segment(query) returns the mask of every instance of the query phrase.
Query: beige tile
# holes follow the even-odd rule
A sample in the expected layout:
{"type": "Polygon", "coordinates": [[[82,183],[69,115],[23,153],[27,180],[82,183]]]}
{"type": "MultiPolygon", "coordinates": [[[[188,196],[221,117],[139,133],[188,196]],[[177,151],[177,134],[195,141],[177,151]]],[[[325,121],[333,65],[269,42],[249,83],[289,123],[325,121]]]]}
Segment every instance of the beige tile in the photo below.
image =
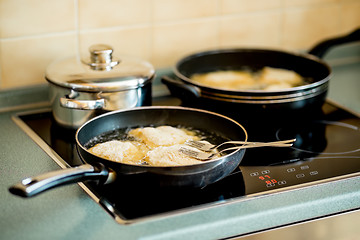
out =
{"type": "Polygon", "coordinates": [[[6,38],[24,36],[29,35],[49,33],[73,30],[75,29],[75,25],[74,0],[30,0],[32,1],[24,0],[0,0],[0,38],[6,38]]]}
{"type": "Polygon", "coordinates": [[[214,48],[218,46],[218,37],[217,22],[214,20],[208,20],[204,21],[193,21],[190,23],[159,25],[154,27],[152,55],[152,61],[156,67],[166,67],[173,66],[176,62],[180,58],[190,53],[204,50],[205,49],[214,48]]]}
{"type": "Polygon", "coordinates": [[[221,20],[220,37],[220,45],[223,47],[278,47],[280,39],[281,19],[281,13],[277,12],[266,12],[268,13],[256,14],[249,14],[225,18],[221,20]]]}
{"type": "Polygon", "coordinates": [[[316,5],[320,5],[320,4],[324,6],[328,4],[337,3],[338,3],[344,0],[284,0],[284,6],[287,7],[294,7],[307,6],[316,5]]]}
{"type": "Polygon", "coordinates": [[[153,18],[155,22],[174,20],[196,18],[214,16],[218,13],[217,5],[217,0],[158,0],[154,0],[153,7],[153,18]]]}
{"type": "MultiPolygon", "coordinates": [[[[360,26],[360,0],[197,0],[79,0],[79,24],[81,32],[79,39],[81,56],[88,56],[88,49],[91,44],[103,43],[111,45],[114,49],[114,56],[132,55],[149,61],[159,68],[172,66],[182,57],[191,53],[219,47],[260,47],[283,48],[295,50],[308,49],[323,39],[346,33],[360,26]]],[[[0,88],[10,88],[46,82],[44,78],[45,69],[51,61],[62,56],[75,55],[77,47],[75,33],[75,0],[0,0],[0,66],[1,70],[0,88]]]]}
{"type": "Polygon", "coordinates": [[[88,29],[110,27],[125,25],[130,24],[140,24],[149,23],[151,19],[151,1],[145,0],[101,0],[103,1],[95,0],[79,0],[79,23],[80,29],[88,29]]]}
{"type": "Polygon", "coordinates": [[[341,31],[342,33],[346,33],[355,29],[356,28],[360,28],[360,1],[354,1],[352,2],[344,3],[341,7],[341,12],[347,14],[341,14],[340,20],[341,22],[341,31]]]}
{"type": "Polygon", "coordinates": [[[137,57],[149,61],[150,57],[151,43],[151,27],[140,27],[138,28],[129,28],[105,30],[100,29],[95,31],[90,31],[86,33],[81,33],[79,42],[81,55],[83,58],[87,58],[89,55],[89,47],[94,44],[106,44],[111,46],[114,51],[113,56],[121,57],[123,55],[127,55],[137,57]]]}
{"type": "Polygon", "coordinates": [[[1,88],[11,88],[36,84],[45,83],[44,75],[47,67],[50,63],[56,59],[68,56],[74,55],[76,46],[75,41],[75,35],[64,35],[62,36],[46,37],[21,39],[17,40],[1,41],[1,50],[0,63],[2,71],[1,74],[1,88]]]}
{"type": "Polygon", "coordinates": [[[286,10],[284,15],[283,32],[283,46],[290,49],[308,49],[310,48],[320,41],[338,34],[339,28],[339,17],[341,13],[339,7],[335,5],[330,5],[329,7],[325,6],[308,8],[301,8],[286,10]]]}
{"type": "Polygon", "coordinates": [[[281,7],[282,1],[283,0],[250,0],[252,1],[246,0],[222,0],[220,1],[221,5],[222,13],[226,14],[241,13],[252,11],[259,11],[273,9],[277,9],[281,7]]]}

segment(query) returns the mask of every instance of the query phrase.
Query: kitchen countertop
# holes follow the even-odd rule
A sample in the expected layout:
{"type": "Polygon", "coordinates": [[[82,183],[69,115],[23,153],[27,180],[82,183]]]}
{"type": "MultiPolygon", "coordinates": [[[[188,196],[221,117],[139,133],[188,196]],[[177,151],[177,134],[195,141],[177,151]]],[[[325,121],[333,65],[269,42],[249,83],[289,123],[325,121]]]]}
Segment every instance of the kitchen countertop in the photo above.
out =
{"type": "MultiPolygon", "coordinates": [[[[327,216],[339,217],[348,216],[358,221],[360,213],[355,210],[360,209],[360,175],[334,182],[325,182],[312,186],[304,186],[300,188],[277,192],[273,194],[244,197],[239,200],[211,207],[176,214],[127,225],[120,225],[94,201],[76,184],[62,187],[45,193],[30,199],[24,199],[13,195],[8,192],[8,187],[27,177],[59,169],[58,165],[32,140],[12,121],[11,116],[20,111],[34,109],[41,107],[48,106],[46,84],[34,87],[0,92],[0,141],[1,145],[0,158],[0,172],[1,176],[0,191],[0,239],[186,239],[211,239],[228,238],[280,227],[295,223],[301,223],[327,216]]],[[[329,61],[333,68],[333,78],[330,83],[329,98],[341,104],[355,112],[360,113],[360,61],[348,58],[332,59],[330,54],[329,61]]],[[[154,96],[161,95],[165,87],[159,84],[157,79],[154,85],[154,96]]],[[[168,70],[158,70],[158,75],[168,72],[168,70]]],[[[334,238],[328,235],[327,240],[334,238]]],[[[356,233],[360,234],[360,228],[356,233]]]]}
{"type": "Polygon", "coordinates": [[[264,239],[268,240],[291,239],[301,239],[322,240],[326,239],[347,240],[354,240],[359,239],[359,235],[358,224],[360,221],[360,210],[352,212],[343,214],[339,214],[334,216],[328,217],[313,221],[309,221],[289,226],[279,228],[275,230],[267,231],[248,235],[248,236],[236,238],[236,239],[241,240],[253,240],[264,239]]]}

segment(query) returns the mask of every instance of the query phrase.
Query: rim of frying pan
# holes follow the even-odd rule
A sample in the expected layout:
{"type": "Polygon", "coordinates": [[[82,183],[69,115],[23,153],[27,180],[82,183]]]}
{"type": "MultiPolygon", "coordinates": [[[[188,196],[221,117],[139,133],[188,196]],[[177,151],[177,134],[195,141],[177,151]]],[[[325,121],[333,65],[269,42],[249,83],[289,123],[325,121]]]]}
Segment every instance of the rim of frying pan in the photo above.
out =
{"type": "Polygon", "coordinates": [[[284,93],[300,91],[318,87],[329,81],[332,75],[332,71],[330,66],[324,61],[317,57],[317,56],[306,53],[300,53],[283,50],[270,49],[254,48],[226,48],[224,49],[217,49],[198,52],[188,55],[180,59],[176,64],[173,71],[177,77],[184,81],[188,83],[199,87],[203,89],[208,89],[211,91],[216,91],[226,93],[232,93],[236,94],[243,93],[252,93],[261,94],[259,93],[270,95],[276,93],[284,93]],[[274,91],[254,90],[230,90],[219,88],[210,87],[196,82],[192,80],[187,76],[186,76],[179,71],[179,66],[188,60],[203,56],[216,54],[223,53],[233,53],[235,52],[263,52],[285,54],[291,56],[303,58],[316,63],[320,64],[327,69],[329,74],[325,77],[312,83],[307,84],[296,87],[288,88],[274,91]]]}
{"type": "MultiPolygon", "coordinates": [[[[111,163],[112,164],[116,163],[122,165],[133,167],[141,167],[152,169],[154,168],[159,169],[187,168],[196,166],[200,166],[211,163],[221,162],[225,158],[230,157],[240,151],[245,151],[245,149],[238,149],[230,153],[218,158],[210,160],[204,161],[200,161],[196,164],[187,165],[165,166],[141,165],[131,164],[113,161],[96,155],[92,153],[84,146],[80,142],[78,136],[80,131],[92,122],[105,117],[109,115],[117,114],[123,112],[139,111],[147,109],[151,110],[152,109],[158,109],[162,110],[167,109],[174,110],[179,109],[179,110],[200,112],[211,115],[223,118],[230,122],[231,122],[241,128],[245,136],[244,142],[248,141],[248,134],[245,128],[241,124],[234,120],[224,115],[209,111],[200,109],[186,107],[176,106],[143,106],[141,107],[137,107],[129,109],[123,109],[110,112],[102,114],[89,120],[77,129],[75,136],[75,139],[78,147],[79,147],[91,155],[102,160],[102,161],[111,163]]],[[[87,162],[85,158],[85,162],[87,162]]]]}

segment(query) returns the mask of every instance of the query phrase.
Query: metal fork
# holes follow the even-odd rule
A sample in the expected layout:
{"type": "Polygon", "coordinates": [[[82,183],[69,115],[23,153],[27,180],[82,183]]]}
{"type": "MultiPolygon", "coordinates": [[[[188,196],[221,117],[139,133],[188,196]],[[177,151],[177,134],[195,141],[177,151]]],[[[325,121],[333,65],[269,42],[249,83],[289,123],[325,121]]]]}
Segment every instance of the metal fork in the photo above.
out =
{"type": "MultiPolygon", "coordinates": [[[[179,147],[179,152],[180,152],[190,157],[192,157],[202,161],[209,160],[213,159],[215,156],[219,155],[224,152],[232,150],[245,149],[245,148],[266,147],[290,147],[292,146],[294,141],[290,143],[269,142],[268,143],[254,142],[252,142],[252,144],[227,148],[222,150],[218,152],[206,152],[198,151],[184,147],[179,147]]],[[[286,140],[289,141],[291,140],[286,140]]]]}
{"type": "Polygon", "coordinates": [[[208,142],[202,141],[187,140],[185,143],[187,145],[198,149],[204,151],[209,152],[214,150],[226,144],[243,144],[243,146],[247,145],[255,147],[259,144],[266,144],[266,146],[272,146],[291,143],[291,144],[297,140],[295,139],[291,139],[289,140],[278,141],[270,142],[257,142],[237,141],[230,141],[224,142],[218,145],[214,145],[208,142]]]}

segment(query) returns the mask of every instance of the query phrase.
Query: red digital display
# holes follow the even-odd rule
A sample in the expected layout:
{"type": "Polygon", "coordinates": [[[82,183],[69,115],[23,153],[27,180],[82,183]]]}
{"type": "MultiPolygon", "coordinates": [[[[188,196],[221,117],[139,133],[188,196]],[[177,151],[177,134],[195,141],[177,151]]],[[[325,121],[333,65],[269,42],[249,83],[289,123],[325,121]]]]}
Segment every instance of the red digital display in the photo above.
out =
{"type": "Polygon", "coordinates": [[[278,180],[273,179],[265,181],[267,183],[265,184],[277,183],[277,181],[278,180]]]}
{"type": "Polygon", "coordinates": [[[277,183],[277,180],[276,179],[272,179],[269,175],[265,175],[263,176],[259,176],[259,179],[263,181],[265,181],[266,184],[273,184],[277,183]]]}
{"type": "Polygon", "coordinates": [[[266,176],[259,176],[259,179],[262,180],[268,179],[271,177],[268,175],[264,175],[266,176]]]}

